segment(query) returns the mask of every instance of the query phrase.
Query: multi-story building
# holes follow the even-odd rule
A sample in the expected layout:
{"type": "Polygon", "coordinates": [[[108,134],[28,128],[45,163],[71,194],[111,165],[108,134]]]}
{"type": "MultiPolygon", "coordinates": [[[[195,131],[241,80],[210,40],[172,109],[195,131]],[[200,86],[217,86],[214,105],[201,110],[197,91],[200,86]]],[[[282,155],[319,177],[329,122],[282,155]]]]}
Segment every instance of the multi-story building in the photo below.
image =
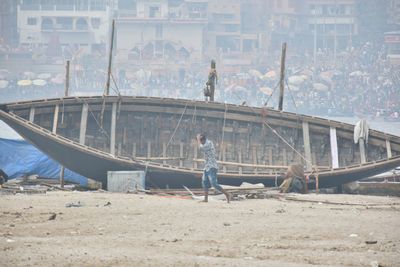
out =
{"type": "Polygon", "coordinates": [[[400,0],[390,0],[390,4],[389,2],[387,13],[388,13],[387,19],[387,23],[393,27],[393,30],[400,30],[400,0]]]}
{"type": "Polygon", "coordinates": [[[18,6],[18,19],[19,42],[21,46],[38,47],[51,47],[48,55],[53,56],[60,56],[63,51],[72,50],[67,53],[78,53],[92,52],[95,50],[104,50],[108,41],[108,36],[110,24],[110,18],[112,14],[112,2],[107,0],[21,0],[18,6]]]}
{"type": "Polygon", "coordinates": [[[201,62],[203,56],[204,34],[204,29],[207,22],[207,1],[201,0],[183,0],[179,1],[157,0],[137,0],[128,2],[127,0],[119,0],[116,11],[117,45],[117,59],[120,64],[127,63],[132,64],[139,61],[149,61],[161,63],[194,62],[201,62]]]}
{"type": "Polygon", "coordinates": [[[291,48],[290,52],[293,51],[293,47],[301,47],[302,37],[300,33],[303,21],[301,15],[303,10],[304,4],[304,0],[282,0],[278,1],[274,0],[268,0],[268,7],[270,11],[270,17],[268,25],[268,30],[270,38],[270,51],[275,51],[280,53],[280,47],[282,42],[286,42],[291,48]]]}
{"type": "Polygon", "coordinates": [[[318,49],[341,50],[346,48],[352,46],[354,37],[358,35],[358,22],[357,15],[355,11],[356,7],[356,0],[305,0],[305,8],[304,13],[306,20],[304,31],[303,31],[308,38],[310,45],[316,39],[318,49]]]}
{"type": "Polygon", "coordinates": [[[18,43],[17,26],[17,0],[2,0],[0,3],[0,45],[9,46],[14,46],[18,43]]]}
{"type": "Polygon", "coordinates": [[[208,18],[207,41],[207,54],[212,57],[215,57],[219,54],[224,53],[241,52],[241,46],[240,36],[241,32],[241,9],[240,0],[210,0],[208,8],[208,18]]]}

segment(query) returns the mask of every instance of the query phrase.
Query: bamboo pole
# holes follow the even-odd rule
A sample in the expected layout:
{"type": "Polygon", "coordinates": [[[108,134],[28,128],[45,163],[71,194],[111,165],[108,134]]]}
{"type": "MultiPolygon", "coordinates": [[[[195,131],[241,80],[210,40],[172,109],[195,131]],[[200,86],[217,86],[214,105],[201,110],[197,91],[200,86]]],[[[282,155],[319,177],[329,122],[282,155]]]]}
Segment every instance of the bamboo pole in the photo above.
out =
{"type": "Polygon", "coordinates": [[[105,91],[105,95],[109,95],[109,91],[111,74],[112,60],[112,56],[114,40],[115,22],[115,20],[112,21],[111,38],[109,54],[108,68],[106,86],[105,91]]]}
{"type": "MultiPolygon", "coordinates": [[[[69,82],[70,66],[70,62],[71,61],[67,60],[66,65],[66,72],[65,83],[65,87],[64,96],[67,97],[68,97],[69,93],[69,82]]],[[[63,166],[61,166],[60,173],[60,182],[61,188],[64,188],[64,179],[65,167],[63,166]]]]}
{"type": "Polygon", "coordinates": [[[280,90],[279,101],[279,105],[278,110],[282,112],[283,106],[284,86],[285,80],[285,67],[286,49],[286,43],[283,43],[282,46],[281,62],[280,79],[280,90]]]}

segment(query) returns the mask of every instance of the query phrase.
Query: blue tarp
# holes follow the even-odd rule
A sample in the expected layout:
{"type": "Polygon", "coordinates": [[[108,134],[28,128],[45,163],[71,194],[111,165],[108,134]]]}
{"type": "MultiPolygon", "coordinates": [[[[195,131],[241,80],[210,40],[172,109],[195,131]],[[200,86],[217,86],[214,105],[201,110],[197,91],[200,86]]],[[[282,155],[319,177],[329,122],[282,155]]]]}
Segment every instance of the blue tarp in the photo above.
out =
{"type": "MultiPolygon", "coordinates": [[[[41,177],[59,179],[61,166],[59,163],[53,160],[25,140],[13,140],[0,138],[0,167],[9,177],[9,179],[20,177],[27,175],[37,174],[41,177]]],[[[65,169],[64,179],[71,182],[78,183],[83,186],[87,186],[87,179],[84,177],[70,170],[65,169]]]]}

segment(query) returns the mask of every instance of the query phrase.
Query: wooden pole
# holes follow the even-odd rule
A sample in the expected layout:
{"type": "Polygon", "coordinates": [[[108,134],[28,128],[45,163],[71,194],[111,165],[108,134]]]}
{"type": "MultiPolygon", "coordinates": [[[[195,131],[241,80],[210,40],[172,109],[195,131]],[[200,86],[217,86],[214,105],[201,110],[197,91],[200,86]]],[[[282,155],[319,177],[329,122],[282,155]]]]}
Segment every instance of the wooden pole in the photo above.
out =
{"type": "Polygon", "coordinates": [[[280,81],[280,90],[279,101],[279,105],[278,110],[282,112],[283,106],[284,86],[285,76],[285,67],[286,49],[286,43],[283,43],[282,46],[281,62],[280,81]]]}
{"type": "MultiPolygon", "coordinates": [[[[66,65],[66,72],[65,83],[65,87],[64,96],[67,97],[68,97],[69,93],[69,78],[70,62],[71,61],[67,60],[66,65]]],[[[61,188],[64,188],[64,179],[65,167],[63,166],[61,166],[60,173],[60,182],[61,188]]]]}
{"type": "Polygon", "coordinates": [[[112,60],[112,56],[114,40],[115,22],[115,20],[112,21],[111,38],[109,54],[108,70],[107,75],[107,79],[105,91],[105,95],[109,95],[110,80],[111,74],[112,60]]]}

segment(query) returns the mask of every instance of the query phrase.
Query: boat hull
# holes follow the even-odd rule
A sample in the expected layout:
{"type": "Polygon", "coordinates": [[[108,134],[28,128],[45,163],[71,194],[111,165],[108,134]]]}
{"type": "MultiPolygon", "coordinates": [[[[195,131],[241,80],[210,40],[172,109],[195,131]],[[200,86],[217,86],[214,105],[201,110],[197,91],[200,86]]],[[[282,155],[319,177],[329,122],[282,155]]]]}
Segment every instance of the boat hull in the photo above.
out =
{"type": "MultiPolygon", "coordinates": [[[[4,107],[0,112],[0,119],[2,119],[22,136],[45,153],[66,167],[89,178],[99,181],[106,185],[107,177],[107,171],[132,170],[146,170],[146,186],[162,188],[166,187],[175,188],[183,186],[200,187],[202,174],[201,163],[197,164],[197,158],[192,160],[187,166],[186,159],[197,154],[187,154],[185,159],[181,158],[177,159],[175,164],[167,164],[165,154],[165,143],[163,143],[164,154],[159,161],[151,160],[151,155],[145,160],[140,160],[139,157],[119,155],[90,146],[54,132],[54,124],[52,132],[39,124],[45,125],[46,120],[41,120],[37,123],[33,123],[23,116],[18,114],[19,104],[11,104],[4,107]]],[[[396,148],[391,151],[395,155],[387,159],[379,159],[361,164],[355,164],[340,168],[323,168],[315,167],[307,172],[313,180],[318,179],[319,187],[330,187],[372,176],[394,168],[400,165],[400,158],[397,151],[397,137],[390,136],[392,147],[396,148]]],[[[255,183],[261,182],[269,186],[275,186],[280,184],[285,170],[285,165],[281,164],[272,171],[262,171],[262,165],[244,163],[245,153],[240,152],[235,165],[224,161],[227,165],[220,166],[219,181],[224,184],[237,185],[245,181],[255,183]]],[[[234,134],[230,134],[231,140],[226,140],[239,145],[241,141],[235,137],[234,129],[231,129],[234,134]]],[[[213,104],[215,109],[223,110],[225,104],[213,104]]],[[[184,113],[189,102],[182,101],[179,111],[183,110],[183,105],[185,105],[184,113]]],[[[150,100],[156,103],[163,104],[163,100],[150,100]]],[[[279,113],[275,116],[286,118],[284,113],[279,113]]],[[[323,122],[320,118],[317,123],[320,129],[323,122]]],[[[54,106],[59,104],[61,100],[54,100],[54,106]]],[[[29,107],[28,103],[23,103],[22,108],[29,107]]],[[[170,131],[176,132],[177,127],[172,127],[170,131]]],[[[138,109],[149,110],[144,105],[138,109]]],[[[147,155],[152,147],[147,145],[147,155]]],[[[258,151],[254,147],[247,152],[258,151]]],[[[183,155],[182,149],[175,154],[183,155]]],[[[260,120],[259,116],[255,116],[254,121],[260,120]]],[[[247,155],[248,161],[252,161],[251,157],[247,155]]],[[[245,143],[240,149],[247,148],[245,143]]],[[[114,127],[114,131],[118,132],[118,127],[114,127]]],[[[232,126],[236,123],[231,118],[232,126]]],[[[240,106],[235,111],[241,111],[240,106]]],[[[244,109],[249,113],[249,107],[244,109]]],[[[112,129],[112,115],[110,119],[112,129]]],[[[190,146],[194,142],[185,144],[190,146]]],[[[234,113],[232,116],[240,117],[234,113]]],[[[49,103],[45,102],[48,109],[49,103]]],[[[136,102],[135,108],[139,107],[136,102]]],[[[224,118],[227,114],[222,113],[224,118]]],[[[142,98],[140,103],[144,103],[142,98]]],[[[113,113],[111,108],[109,113],[113,113]]],[[[162,136],[162,132],[157,135],[162,136]]],[[[245,130],[237,129],[243,132],[245,130]]]]}

